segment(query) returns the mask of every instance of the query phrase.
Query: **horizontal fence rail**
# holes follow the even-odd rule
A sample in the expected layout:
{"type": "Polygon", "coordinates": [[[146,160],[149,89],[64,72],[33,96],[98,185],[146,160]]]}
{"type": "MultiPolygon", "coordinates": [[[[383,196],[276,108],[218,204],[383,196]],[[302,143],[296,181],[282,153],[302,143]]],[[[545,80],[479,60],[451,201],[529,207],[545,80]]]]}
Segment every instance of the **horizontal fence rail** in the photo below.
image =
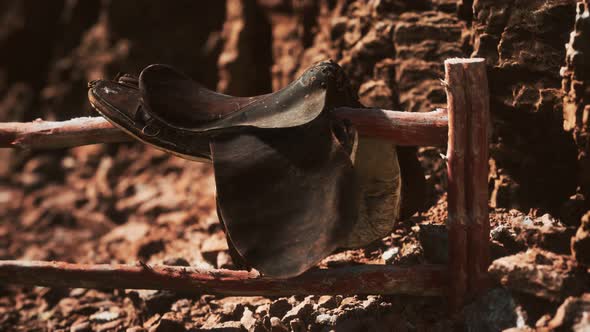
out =
{"type": "Polygon", "coordinates": [[[177,291],[211,294],[243,296],[332,295],[375,294],[407,294],[425,296],[445,295],[448,283],[446,265],[422,265],[403,267],[388,265],[358,265],[347,267],[311,270],[297,277],[286,279],[280,279],[261,276],[254,272],[229,270],[202,270],[191,267],[134,265],[100,264],[76,264],[61,262],[31,261],[0,261],[0,282],[5,283],[17,283],[23,285],[76,288],[137,289],[163,289],[177,291]]]}
{"type": "MultiPolygon", "coordinates": [[[[66,148],[91,144],[123,142],[130,141],[131,137],[102,117],[83,117],[64,121],[48,121],[38,120],[31,122],[18,122],[0,123],[0,148],[37,149],[47,149],[66,148]]],[[[357,129],[361,135],[377,137],[394,141],[398,145],[437,146],[446,144],[448,123],[447,113],[445,109],[440,109],[431,112],[415,113],[375,109],[342,107],[332,110],[332,114],[336,117],[349,120],[357,129]]]]}

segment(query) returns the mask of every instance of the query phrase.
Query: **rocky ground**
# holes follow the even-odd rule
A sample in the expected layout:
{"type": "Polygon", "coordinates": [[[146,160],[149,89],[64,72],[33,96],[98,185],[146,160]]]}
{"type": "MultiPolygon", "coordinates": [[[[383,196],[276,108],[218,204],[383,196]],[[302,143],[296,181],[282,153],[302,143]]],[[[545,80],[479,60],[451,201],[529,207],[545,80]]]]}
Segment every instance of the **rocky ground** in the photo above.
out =
{"type": "MultiPolygon", "coordinates": [[[[590,109],[590,51],[586,42],[590,31],[589,1],[559,0],[529,1],[405,0],[329,1],[234,0],[202,2],[190,1],[65,1],[0,0],[0,121],[29,121],[36,118],[59,119],[92,114],[86,100],[86,82],[125,71],[135,73],[149,63],[172,63],[209,87],[235,95],[254,95],[284,86],[311,63],[330,57],[342,64],[365,105],[424,112],[445,104],[441,63],[446,57],[478,55],[487,58],[494,126],[490,179],[492,275],[495,284],[489,292],[466,306],[457,319],[449,319],[445,299],[402,296],[319,296],[279,298],[245,298],[149,291],[28,288],[0,285],[0,330],[46,331],[201,331],[433,331],[466,330],[477,331],[579,330],[590,329],[590,222],[587,113],[590,109]]],[[[170,156],[137,143],[89,146],[49,152],[0,151],[0,259],[59,260],[77,262],[166,264],[232,268],[232,263],[215,213],[214,186],[211,167],[170,156]]],[[[338,253],[321,262],[324,267],[368,262],[389,264],[444,263],[446,259],[446,207],[444,165],[437,148],[421,148],[420,155],[430,186],[424,212],[398,224],[389,236],[361,250],[338,253]]]]}
{"type": "MultiPolygon", "coordinates": [[[[350,331],[406,331],[454,330],[493,331],[511,327],[561,326],[566,329],[576,324],[588,324],[589,300],[588,296],[589,272],[579,263],[588,261],[587,243],[590,214],[582,218],[583,224],[577,232],[574,226],[566,225],[549,215],[524,214],[516,210],[494,209],[492,213],[492,252],[495,260],[490,269],[497,284],[490,292],[465,308],[461,320],[449,320],[444,298],[424,298],[405,296],[318,296],[279,298],[218,297],[204,294],[177,294],[165,291],[105,290],[29,288],[6,286],[0,288],[0,330],[34,330],[107,331],[114,330],[273,331],[326,331],[332,329],[350,331]]],[[[0,193],[0,216],[4,222],[0,225],[1,257],[34,260],[61,260],[74,262],[125,263],[145,262],[149,264],[187,265],[214,268],[233,268],[225,240],[215,213],[214,184],[210,167],[167,155],[147,147],[131,145],[118,147],[88,146],[66,151],[58,167],[40,157],[33,158],[13,179],[19,186],[2,185],[0,193]],[[46,178],[50,167],[62,168],[65,177],[58,180],[46,178]]],[[[398,264],[446,263],[446,196],[435,188],[436,204],[425,212],[399,224],[388,237],[362,250],[346,251],[329,257],[321,263],[325,267],[364,263],[398,264]]],[[[436,166],[429,176],[443,181],[441,162],[432,157],[433,149],[422,149],[423,162],[436,166]]]]}

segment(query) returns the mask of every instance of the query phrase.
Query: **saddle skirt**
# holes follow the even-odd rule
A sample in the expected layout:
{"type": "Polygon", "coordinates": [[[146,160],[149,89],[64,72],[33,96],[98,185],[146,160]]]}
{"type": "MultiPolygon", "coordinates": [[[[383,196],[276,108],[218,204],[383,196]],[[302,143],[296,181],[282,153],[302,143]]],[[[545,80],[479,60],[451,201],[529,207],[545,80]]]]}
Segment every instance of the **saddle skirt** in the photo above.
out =
{"type": "Polygon", "coordinates": [[[413,214],[424,187],[424,178],[413,151],[398,153],[394,143],[358,136],[352,125],[330,116],[330,110],[341,106],[362,107],[340,67],[330,60],[315,65],[282,90],[266,95],[251,97],[233,97],[209,90],[167,65],[152,65],[144,69],[138,78],[126,74],[113,81],[101,80],[90,83],[89,98],[95,109],[107,119],[140,141],[187,159],[212,162],[216,181],[218,216],[225,229],[231,254],[235,262],[255,268],[265,275],[287,277],[298,275],[338,249],[360,247],[387,235],[401,215],[413,214]]]}

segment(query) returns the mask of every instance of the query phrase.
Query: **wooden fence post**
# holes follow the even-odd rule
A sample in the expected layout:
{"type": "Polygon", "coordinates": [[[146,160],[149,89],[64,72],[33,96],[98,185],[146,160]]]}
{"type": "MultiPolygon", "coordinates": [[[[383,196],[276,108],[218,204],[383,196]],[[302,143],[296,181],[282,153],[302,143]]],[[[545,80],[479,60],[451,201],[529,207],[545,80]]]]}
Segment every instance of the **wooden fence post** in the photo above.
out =
{"type": "Polygon", "coordinates": [[[460,309],[467,299],[485,290],[489,263],[489,229],[487,180],[488,176],[488,144],[489,96],[486,73],[485,60],[480,58],[474,59],[449,59],[445,61],[445,80],[447,95],[449,124],[448,139],[448,213],[449,247],[450,303],[453,310],[460,309]]]}
{"type": "Polygon", "coordinates": [[[466,85],[469,97],[470,107],[467,117],[468,136],[468,144],[466,170],[466,193],[468,216],[468,227],[467,231],[468,243],[468,288],[471,296],[476,296],[487,289],[487,271],[490,264],[489,234],[490,230],[488,203],[489,144],[489,125],[490,121],[489,108],[489,94],[485,63],[484,59],[474,59],[465,65],[465,71],[466,85]]]}
{"type": "Polygon", "coordinates": [[[448,117],[449,121],[448,130],[447,160],[448,183],[448,220],[447,224],[449,236],[449,298],[451,310],[454,311],[462,307],[467,290],[467,247],[466,226],[467,220],[465,186],[465,150],[467,142],[467,103],[464,86],[465,78],[462,62],[458,59],[450,59],[445,61],[445,80],[447,96],[448,117]]]}

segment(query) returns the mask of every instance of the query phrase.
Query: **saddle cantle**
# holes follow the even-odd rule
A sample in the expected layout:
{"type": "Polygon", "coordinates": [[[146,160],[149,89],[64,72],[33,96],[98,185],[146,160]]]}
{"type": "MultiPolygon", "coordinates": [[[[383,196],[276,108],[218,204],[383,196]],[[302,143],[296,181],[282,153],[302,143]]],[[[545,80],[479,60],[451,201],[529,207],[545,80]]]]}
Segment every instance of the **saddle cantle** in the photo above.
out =
{"type": "MultiPolygon", "coordinates": [[[[208,90],[181,73],[166,65],[152,65],[143,70],[138,79],[125,75],[114,81],[101,80],[90,83],[89,98],[93,106],[108,120],[143,142],[188,159],[213,161],[216,181],[218,216],[224,226],[233,258],[268,275],[282,277],[298,275],[339,248],[359,247],[387,235],[400,215],[400,209],[413,214],[401,205],[413,207],[417,195],[405,195],[407,189],[402,187],[404,169],[399,166],[415,164],[398,161],[399,156],[417,163],[415,155],[406,153],[399,155],[393,143],[358,136],[353,127],[330,116],[330,109],[341,106],[361,107],[341,68],[330,60],[315,65],[284,89],[270,94],[253,97],[233,97],[208,90]]],[[[403,184],[415,182],[417,188],[424,185],[424,176],[413,168],[403,184]]]]}

